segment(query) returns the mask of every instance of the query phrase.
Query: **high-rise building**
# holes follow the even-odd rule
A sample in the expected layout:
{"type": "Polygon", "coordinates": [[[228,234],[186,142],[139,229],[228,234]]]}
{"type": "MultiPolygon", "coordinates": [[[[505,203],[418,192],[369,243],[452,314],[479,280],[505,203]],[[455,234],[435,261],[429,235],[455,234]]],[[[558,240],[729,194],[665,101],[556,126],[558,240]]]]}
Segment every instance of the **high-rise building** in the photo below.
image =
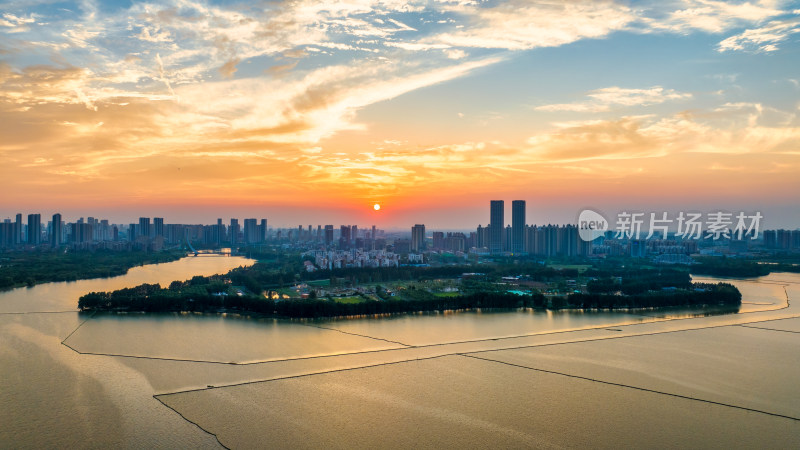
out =
{"type": "Polygon", "coordinates": [[[268,223],[267,219],[261,219],[260,226],[260,238],[261,242],[267,242],[268,223]]]}
{"type": "Polygon", "coordinates": [[[514,200],[512,203],[512,232],[511,251],[516,254],[523,253],[525,250],[525,234],[526,212],[526,202],[523,200],[514,200]]]}
{"type": "Polygon", "coordinates": [[[157,237],[158,236],[164,236],[164,220],[165,219],[157,217],[153,219],[153,231],[152,235],[157,237]]]}
{"type": "Polygon", "coordinates": [[[62,218],[61,214],[57,213],[52,216],[51,231],[50,242],[53,247],[58,247],[62,243],[63,239],[63,229],[62,218]]]}
{"type": "Polygon", "coordinates": [[[446,237],[444,237],[444,249],[453,252],[462,252],[466,250],[466,236],[462,233],[454,233],[448,232],[446,237]]]}
{"type": "Polygon", "coordinates": [[[141,236],[144,237],[150,237],[151,234],[150,229],[151,229],[150,218],[144,217],[139,217],[139,224],[137,228],[137,237],[141,236]]]}
{"type": "Polygon", "coordinates": [[[229,235],[230,233],[230,242],[232,247],[237,245],[238,241],[239,227],[238,219],[232,218],[230,222],[229,235]]]}
{"type": "Polygon", "coordinates": [[[0,223],[0,248],[10,248],[15,246],[15,237],[14,235],[16,227],[15,223],[14,223],[7,219],[4,222],[0,223]]]}
{"type": "Polygon", "coordinates": [[[432,245],[434,250],[440,250],[444,249],[444,232],[433,232],[432,236],[433,240],[432,245]]]}
{"type": "Polygon", "coordinates": [[[765,230],[763,233],[763,240],[765,248],[776,248],[777,244],[777,235],[776,230],[765,230]]]}
{"type": "Polygon", "coordinates": [[[23,227],[22,218],[22,214],[18,213],[15,217],[13,232],[13,245],[17,245],[22,243],[22,233],[23,227]]]}
{"type": "Polygon", "coordinates": [[[257,219],[253,218],[244,219],[244,240],[246,244],[257,243],[261,241],[258,238],[259,234],[258,224],[257,219]]]}
{"type": "Polygon", "coordinates": [[[470,232],[468,236],[467,237],[465,248],[468,249],[472,248],[477,246],[477,233],[475,232],[470,232]]]}
{"type": "Polygon", "coordinates": [[[406,254],[410,252],[411,248],[410,241],[407,239],[396,239],[393,244],[393,249],[395,253],[400,254],[406,254]]]}
{"type": "Polygon", "coordinates": [[[411,252],[420,252],[425,250],[425,226],[422,224],[416,224],[412,227],[411,234],[411,252]]]}
{"type": "Polygon", "coordinates": [[[90,223],[86,223],[81,220],[77,221],[77,222],[70,224],[70,228],[71,242],[74,244],[90,243],[93,239],[93,225],[90,223]]]}
{"type": "Polygon", "coordinates": [[[326,245],[330,245],[333,242],[334,238],[334,226],[332,225],[325,225],[324,232],[324,241],[326,245]]]}
{"type": "Polygon", "coordinates": [[[578,251],[578,240],[579,242],[578,230],[575,225],[569,224],[560,228],[559,241],[559,254],[565,256],[576,256],[578,251]]]}
{"type": "Polygon", "coordinates": [[[87,223],[88,227],[84,227],[86,231],[91,230],[91,232],[87,237],[87,242],[90,242],[96,239],[95,232],[97,231],[98,227],[95,226],[97,222],[95,218],[91,216],[87,218],[87,223]]]}
{"type": "Polygon", "coordinates": [[[33,245],[37,245],[41,243],[41,235],[42,231],[41,222],[41,214],[28,214],[28,225],[27,240],[28,244],[33,245]]]}
{"type": "Polygon", "coordinates": [[[350,245],[351,237],[351,230],[350,226],[346,225],[340,225],[340,230],[339,249],[348,249],[350,245]]]}
{"type": "Polygon", "coordinates": [[[490,225],[489,247],[490,253],[495,254],[502,253],[503,249],[502,243],[504,230],[505,226],[504,221],[504,200],[492,200],[490,203],[490,225]]]}
{"type": "Polygon", "coordinates": [[[110,225],[107,219],[105,219],[100,221],[99,225],[100,231],[98,239],[104,241],[112,240],[112,234],[110,225]]]}

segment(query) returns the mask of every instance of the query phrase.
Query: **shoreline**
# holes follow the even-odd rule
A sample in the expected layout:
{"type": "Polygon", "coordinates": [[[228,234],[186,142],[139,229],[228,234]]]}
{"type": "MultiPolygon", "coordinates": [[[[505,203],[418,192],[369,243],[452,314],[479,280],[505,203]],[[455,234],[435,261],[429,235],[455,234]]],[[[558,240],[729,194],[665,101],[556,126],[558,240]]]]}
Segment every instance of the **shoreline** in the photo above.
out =
{"type": "Polygon", "coordinates": [[[186,315],[193,314],[201,315],[232,316],[242,318],[271,319],[297,321],[336,319],[359,319],[364,318],[375,319],[393,317],[419,315],[437,315],[450,313],[473,312],[512,312],[516,313],[525,311],[542,312],[618,313],[625,313],[632,314],[680,309],[696,310],[698,314],[705,315],[716,312],[720,315],[734,313],[739,313],[740,305],[733,305],[722,303],[717,304],[675,305],[648,307],[591,308],[571,307],[555,308],[528,306],[508,307],[469,307],[372,313],[336,315],[300,316],[290,316],[251,310],[245,310],[233,308],[226,308],[199,310],[183,309],[154,311],[118,309],[97,309],[77,310],[81,314],[101,314],[118,315],[137,314],[141,315],[154,314],[186,315]]]}
{"type": "MultiPolygon", "coordinates": [[[[6,292],[21,288],[31,288],[48,283],[73,282],[84,280],[103,279],[108,279],[126,275],[132,268],[149,265],[154,265],[168,263],[180,260],[188,256],[188,253],[182,251],[180,255],[173,251],[171,252],[155,252],[145,253],[145,255],[162,255],[165,259],[160,259],[139,261],[135,264],[122,264],[122,267],[117,267],[111,272],[105,274],[84,272],[83,275],[69,276],[61,276],[42,279],[31,279],[8,286],[0,286],[0,293],[6,292]]],[[[95,256],[96,252],[85,252],[59,253],[51,252],[48,254],[58,257],[57,255],[80,255],[95,256]]],[[[116,256],[121,255],[129,256],[131,254],[117,253],[100,253],[99,254],[116,256]]],[[[16,269],[19,267],[15,261],[9,268],[16,269]]],[[[13,274],[8,275],[0,274],[0,276],[6,276],[13,279],[13,274]]],[[[33,253],[30,255],[39,256],[45,253],[33,253]]],[[[2,270],[3,265],[0,265],[0,270],[2,270]]],[[[23,264],[29,262],[23,260],[23,264]]]]}

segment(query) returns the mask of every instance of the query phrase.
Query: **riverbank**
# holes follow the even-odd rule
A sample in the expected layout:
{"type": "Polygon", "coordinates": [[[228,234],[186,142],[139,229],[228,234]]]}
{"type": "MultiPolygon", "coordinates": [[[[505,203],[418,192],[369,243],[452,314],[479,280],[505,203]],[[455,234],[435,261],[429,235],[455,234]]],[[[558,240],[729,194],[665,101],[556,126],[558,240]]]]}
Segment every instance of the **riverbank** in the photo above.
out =
{"type": "Polygon", "coordinates": [[[185,256],[187,252],[178,250],[157,252],[145,252],[141,251],[125,252],[105,250],[85,251],[10,252],[0,253],[0,291],[21,287],[31,287],[41,283],[112,277],[126,274],[131,267],[175,261],[185,256]]]}

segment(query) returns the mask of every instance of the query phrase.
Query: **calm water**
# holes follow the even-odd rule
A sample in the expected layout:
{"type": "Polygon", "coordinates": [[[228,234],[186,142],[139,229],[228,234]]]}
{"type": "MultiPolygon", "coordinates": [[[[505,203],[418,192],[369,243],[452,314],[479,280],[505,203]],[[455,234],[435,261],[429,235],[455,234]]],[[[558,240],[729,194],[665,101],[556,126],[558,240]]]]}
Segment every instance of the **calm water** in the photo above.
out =
{"type": "MultiPolygon", "coordinates": [[[[232,268],[251,263],[247,259],[238,257],[200,256],[187,258],[175,262],[133,268],[125,275],[112,278],[47,284],[0,293],[0,405],[0,447],[52,448],[57,447],[218,447],[217,440],[180,418],[152,398],[152,388],[145,376],[114,359],[79,355],[60,343],[87,317],[76,312],[78,296],[91,291],[116,289],[148,282],[168,283],[173,280],[226,272],[232,268]]],[[[100,341],[109,336],[95,336],[100,341]]]]}
{"type": "Polygon", "coordinates": [[[224,315],[186,314],[80,314],[75,311],[78,296],[88,292],[221,273],[250,261],[238,257],[199,256],[165,264],[135,268],[122,277],[42,285],[0,293],[0,403],[0,446],[187,447],[218,446],[217,439],[163,406],[154,395],[233,447],[261,447],[265,445],[362,447],[411,445],[420,441],[432,446],[579,446],[653,443],[660,435],[637,421],[659,420],[671,429],[701,430],[727,423],[732,432],[711,442],[743,445],[753,433],[771,433],[775,445],[794,444],[790,436],[800,436],[796,422],[674,397],[603,385],[521,367],[564,373],[800,417],[800,399],[792,381],[800,372],[796,357],[800,335],[787,332],[800,327],[798,308],[788,307],[786,297],[799,298],[800,276],[779,273],[759,279],[733,281],[746,297],[740,313],[696,318],[698,311],[686,310],[629,313],[512,311],[423,314],[373,318],[295,321],[224,315]],[[777,331],[742,326],[710,327],[788,317],[768,324],[777,331]],[[577,413],[583,431],[564,434],[558,424],[574,422],[577,413]],[[275,380],[234,387],[206,389],[264,380],[275,380]],[[592,433],[602,433],[602,439],[587,439],[592,433]]]}
{"type": "Polygon", "coordinates": [[[40,312],[73,311],[77,310],[77,299],[87,292],[115,290],[147,283],[158,283],[164,286],[175,280],[186,280],[195,275],[211,275],[226,272],[233,268],[251,264],[247,258],[216,255],[201,255],[194,257],[189,257],[170,263],[141,266],[130,269],[127,274],[110,278],[51,283],[39,285],[29,288],[22,288],[0,293],[0,313],[17,312],[40,312]]]}

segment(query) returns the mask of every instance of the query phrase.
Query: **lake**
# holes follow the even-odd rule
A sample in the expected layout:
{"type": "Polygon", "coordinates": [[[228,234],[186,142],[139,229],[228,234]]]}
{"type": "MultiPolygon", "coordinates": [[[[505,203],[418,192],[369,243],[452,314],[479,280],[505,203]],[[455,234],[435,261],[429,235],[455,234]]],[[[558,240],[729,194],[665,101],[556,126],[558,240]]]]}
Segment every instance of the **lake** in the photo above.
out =
{"type": "Polygon", "coordinates": [[[626,312],[538,311],[533,310],[448,312],[351,319],[285,320],[229,314],[89,314],[76,312],[77,297],[91,291],[105,291],[147,283],[162,283],[222,272],[252,262],[240,257],[201,255],[169,263],[137,267],[120,277],[47,284],[0,293],[0,402],[0,443],[7,447],[53,447],[233,447],[483,447],[746,446],[798,446],[800,408],[798,352],[800,345],[800,275],[777,274],[750,280],[729,280],[743,292],[744,303],[737,313],[680,309],[626,312]]]}

